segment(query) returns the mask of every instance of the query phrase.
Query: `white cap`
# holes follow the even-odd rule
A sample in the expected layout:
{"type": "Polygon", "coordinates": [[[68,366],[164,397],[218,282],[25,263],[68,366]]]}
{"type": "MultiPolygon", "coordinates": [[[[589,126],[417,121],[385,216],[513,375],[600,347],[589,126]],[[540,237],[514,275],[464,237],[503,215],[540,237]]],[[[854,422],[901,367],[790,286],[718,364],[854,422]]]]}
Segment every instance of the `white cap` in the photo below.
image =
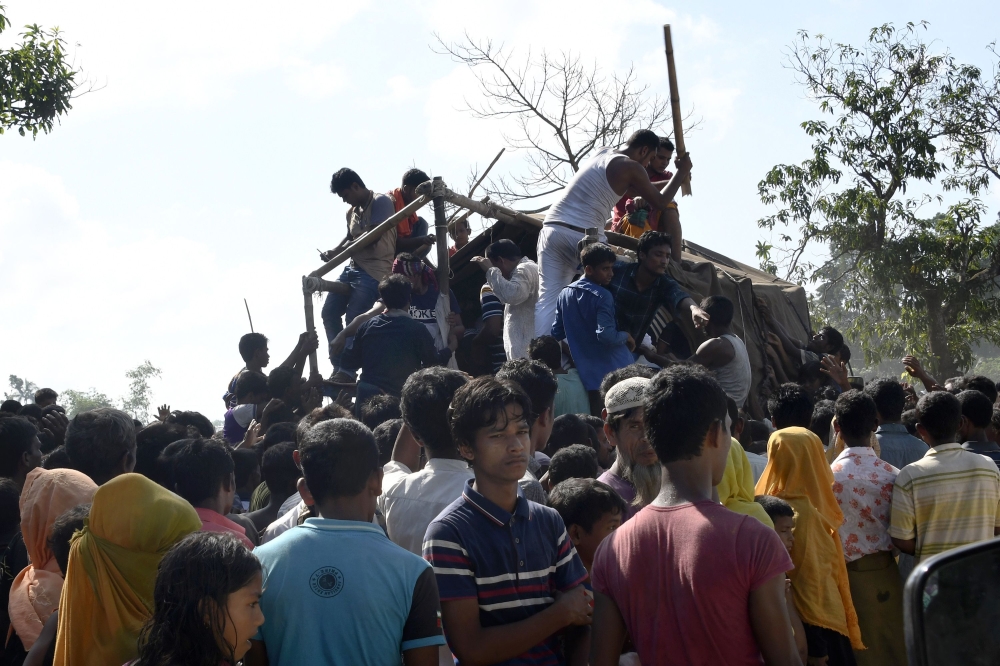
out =
{"type": "Polygon", "coordinates": [[[646,387],[650,385],[650,379],[643,377],[632,377],[613,386],[607,393],[605,397],[605,407],[608,414],[616,413],[642,406],[646,387]]]}

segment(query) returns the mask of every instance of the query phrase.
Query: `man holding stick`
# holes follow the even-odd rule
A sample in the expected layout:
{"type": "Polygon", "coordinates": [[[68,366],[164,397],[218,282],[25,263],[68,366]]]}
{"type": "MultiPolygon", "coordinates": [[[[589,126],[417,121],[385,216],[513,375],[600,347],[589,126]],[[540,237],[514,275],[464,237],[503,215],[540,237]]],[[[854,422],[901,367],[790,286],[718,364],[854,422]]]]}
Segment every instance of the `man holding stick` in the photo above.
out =
{"type": "Polygon", "coordinates": [[[650,182],[646,168],[660,145],[660,138],[651,130],[639,130],[630,137],[624,149],[601,148],[590,161],[583,165],[563,191],[562,196],[549,210],[538,238],[537,251],[539,270],[539,297],[535,313],[535,336],[548,335],[555,318],[556,304],[559,294],[580,271],[579,244],[589,230],[599,240],[604,241],[604,227],[613,207],[627,191],[632,190],[659,210],[666,210],[691,170],[691,162],[687,154],[680,155],[676,163],[678,170],[662,193],[650,182]]]}

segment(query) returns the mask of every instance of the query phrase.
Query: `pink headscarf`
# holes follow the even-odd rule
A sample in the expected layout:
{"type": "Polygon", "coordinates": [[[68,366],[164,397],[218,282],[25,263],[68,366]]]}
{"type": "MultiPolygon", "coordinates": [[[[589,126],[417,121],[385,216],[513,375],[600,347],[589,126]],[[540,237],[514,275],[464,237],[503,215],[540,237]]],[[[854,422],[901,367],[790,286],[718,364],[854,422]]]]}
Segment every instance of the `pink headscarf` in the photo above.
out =
{"type": "Polygon", "coordinates": [[[391,270],[392,274],[399,274],[407,276],[423,275],[425,282],[436,290],[438,289],[438,285],[436,276],[433,270],[425,263],[421,260],[411,261],[407,261],[398,256],[393,262],[391,270]]]}

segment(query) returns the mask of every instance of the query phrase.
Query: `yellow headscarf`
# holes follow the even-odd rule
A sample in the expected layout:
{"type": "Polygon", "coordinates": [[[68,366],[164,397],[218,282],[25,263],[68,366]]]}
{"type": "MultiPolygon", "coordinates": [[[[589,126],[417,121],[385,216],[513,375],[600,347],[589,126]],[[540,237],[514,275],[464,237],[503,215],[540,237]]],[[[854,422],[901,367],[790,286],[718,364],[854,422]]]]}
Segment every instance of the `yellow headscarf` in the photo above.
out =
{"type": "Polygon", "coordinates": [[[31,564],[17,575],[10,590],[9,611],[12,626],[27,650],[37,641],[45,622],[58,607],[64,579],[47,541],[54,523],[64,512],[91,501],[98,487],[88,476],[74,470],[65,469],[47,470],[40,467],[28,473],[20,498],[21,531],[31,564]]]}
{"type": "Polygon", "coordinates": [[[773,529],[773,523],[761,505],[754,501],[754,493],[753,472],[744,449],[735,438],[732,442],[723,479],[717,487],[720,502],[730,510],[735,512],[753,517],[773,529]]]}
{"type": "Polygon", "coordinates": [[[186,501],[139,474],[125,474],[115,478],[99,488],[94,497],[90,516],[83,530],[75,535],[60,603],[54,666],[105,666],[125,663],[137,657],[137,641],[140,629],[151,614],[153,606],[153,590],[159,562],[170,547],[185,536],[201,529],[201,522],[196,512],[186,501]]]}
{"type": "Polygon", "coordinates": [[[756,493],[780,497],[789,503],[795,511],[794,544],[791,557],[796,568],[790,572],[795,604],[803,622],[835,631],[849,638],[854,649],[864,649],[857,617],[851,597],[844,556],[838,530],[843,521],[843,515],[832,491],[833,475],[824,455],[823,447],[818,437],[807,429],[795,427],[783,429],[772,434],[768,446],[768,463],[756,487],[756,493]]]}

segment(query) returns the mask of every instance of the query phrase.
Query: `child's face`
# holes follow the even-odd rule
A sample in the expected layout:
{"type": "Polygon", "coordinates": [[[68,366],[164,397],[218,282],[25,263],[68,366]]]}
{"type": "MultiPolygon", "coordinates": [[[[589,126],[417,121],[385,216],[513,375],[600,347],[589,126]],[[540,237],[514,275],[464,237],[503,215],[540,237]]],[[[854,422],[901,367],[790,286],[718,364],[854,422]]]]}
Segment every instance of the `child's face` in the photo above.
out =
{"type": "Polygon", "coordinates": [[[613,277],[614,273],[614,262],[606,262],[608,263],[599,264],[595,266],[585,266],[585,275],[592,281],[602,286],[609,284],[613,277]]]}
{"type": "Polygon", "coordinates": [[[791,553],[794,543],[793,531],[795,522],[793,517],[782,516],[778,517],[773,520],[775,530],[781,539],[788,552],[791,553]]]}
{"type": "Polygon", "coordinates": [[[467,221],[461,221],[455,224],[453,237],[454,237],[456,247],[462,247],[469,241],[470,231],[467,221]]]}
{"type": "Polygon", "coordinates": [[[228,595],[225,612],[225,626],[223,638],[227,645],[220,646],[226,655],[231,647],[237,661],[241,660],[251,647],[250,640],[264,622],[264,616],[260,608],[259,602],[262,592],[262,576],[259,571],[247,585],[228,595]]]}
{"type": "Polygon", "coordinates": [[[621,525],[621,514],[616,512],[606,512],[596,521],[589,532],[577,525],[572,526],[570,535],[579,554],[584,563],[588,564],[592,563],[596,551],[601,542],[621,525]]]}
{"type": "Polygon", "coordinates": [[[524,476],[527,467],[530,444],[529,437],[529,427],[524,413],[519,405],[506,405],[504,414],[495,423],[477,429],[473,446],[462,446],[462,452],[464,457],[471,461],[477,478],[481,476],[500,482],[516,482],[524,476]]]}

